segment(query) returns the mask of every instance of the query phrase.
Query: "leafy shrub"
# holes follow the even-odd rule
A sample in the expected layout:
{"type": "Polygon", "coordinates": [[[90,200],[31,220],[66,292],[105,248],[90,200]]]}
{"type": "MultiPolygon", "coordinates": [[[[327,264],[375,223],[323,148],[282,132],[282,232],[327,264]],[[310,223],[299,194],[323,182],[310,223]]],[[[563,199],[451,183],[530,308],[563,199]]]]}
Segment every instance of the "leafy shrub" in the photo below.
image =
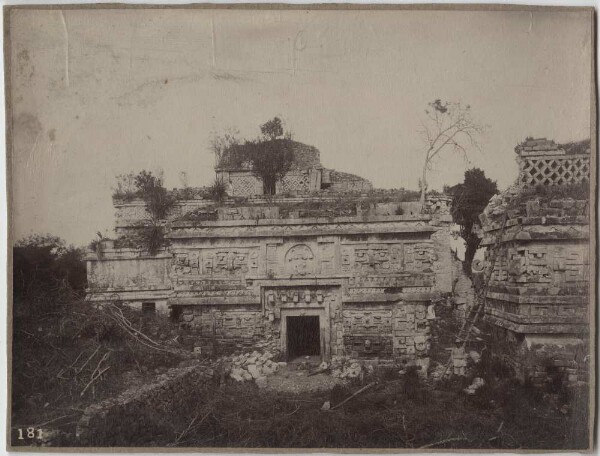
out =
{"type": "Polygon", "coordinates": [[[118,175],[116,178],[116,185],[113,189],[113,198],[124,201],[130,201],[139,197],[139,190],[136,185],[136,177],[134,173],[130,172],[131,173],[118,175]]]}
{"type": "Polygon", "coordinates": [[[161,248],[168,245],[168,241],[165,235],[165,230],[163,226],[155,224],[152,224],[141,229],[139,233],[140,244],[147,250],[150,255],[156,255],[161,248]]]}
{"type": "Polygon", "coordinates": [[[13,249],[13,292],[16,298],[32,297],[32,301],[45,296],[54,296],[62,287],[80,294],[84,291],[87,280],[87,276],[83,250],[72,246],[67,246],[63,240],[56,236],[36,234],[17,242],[13,249]]]}
{"type": "Polygon", "coordinates": [[[117,177],[117,187],[112,196],[116,198],[140,198],[144,200],[146,206],[146,210],[150,215],[149,221],[137,229],[137,233],[126,240],[131,244],[146,250],[152,255],[156,254],[161,247],[167,245],[165,227],[162,222],[168,217],[176,202],[174,192],[168,192],[163,185],[162,177],[142,169],[137,175],[131,173],[117,177]]]}
{"type": "Polygon", "coordinates": [[[227,186],[223,180],[215,177],[214,183],[209,187],[209,194],[212,200],[216,202],[220,203],[224,200],[227,195],[227,186]]]}

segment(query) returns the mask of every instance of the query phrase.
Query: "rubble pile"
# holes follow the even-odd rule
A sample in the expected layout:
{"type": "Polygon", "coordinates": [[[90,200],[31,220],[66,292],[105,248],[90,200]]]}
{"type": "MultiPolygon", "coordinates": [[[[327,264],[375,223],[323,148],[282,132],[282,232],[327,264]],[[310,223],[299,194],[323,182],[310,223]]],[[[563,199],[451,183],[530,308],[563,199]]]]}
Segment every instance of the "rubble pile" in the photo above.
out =
{"type": "Polygon", "coordinates": [[[512,185],[503,192],[499,194],[492,196],[483,212],[479,217],[483,224],[487,223],[491,220],[494,220],[504,214],[513,200],[518,197],[521,192],[521,188],[516,185],[512,185]]]}
{"type": "Polygon", "coordinates": [[[447,370],[446,366],[443,364],[437,364],[434,368],[431,374],[431,377],[435,380],[441,380],[443,375],[447,370]]]}
{"type": "Polygon", "coordinates": [[[474,395],[478,389],[485,385],[485,382],[483,378],[477,377],[475,379],[474,377],[472,384],[463,390],[463,392],[469,395],[474,395]]]}
{"type": "Polygon", "coordinates": [[[266,350],[262,353],[256,351],[228,357],[226,361],[230,362],[230,368],[228,372],[230,378],[238,382],[253,381],[260,387],[266,386],[266,377],[272,375],[281,367],[287,364],[284,362],[276,362],[272,359],[277,355],[270,351],[266,350]]]}
{"type": "Polygon", "coordinates": [[[330,364],[331,372],[332,377],[341,379],[348,378],[348,379],[357,378],[362,374],[362,367],[358,360],[342,356],[340,357],[333,357],[330,364]]]}

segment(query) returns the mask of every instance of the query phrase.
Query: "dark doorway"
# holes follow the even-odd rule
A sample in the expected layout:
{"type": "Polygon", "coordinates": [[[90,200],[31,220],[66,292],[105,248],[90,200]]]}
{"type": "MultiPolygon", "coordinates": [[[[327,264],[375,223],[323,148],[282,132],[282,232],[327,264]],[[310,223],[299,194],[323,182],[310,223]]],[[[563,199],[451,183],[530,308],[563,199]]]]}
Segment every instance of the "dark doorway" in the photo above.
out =
{"type": "Polygon", "coordinates": [[[288,357],[291,359],[301,356],[308,356],[320,355],[320,339],[319,316],[288,316],[286,321],[287,325],[287,341],[288,357]]]}
{"type": "Polygon", "coordinates": [[[156,312],[156,304],[153,302],[143,302],[142,305],[142,314],[145,316],[150,316],[155,314],[156,312]]]}

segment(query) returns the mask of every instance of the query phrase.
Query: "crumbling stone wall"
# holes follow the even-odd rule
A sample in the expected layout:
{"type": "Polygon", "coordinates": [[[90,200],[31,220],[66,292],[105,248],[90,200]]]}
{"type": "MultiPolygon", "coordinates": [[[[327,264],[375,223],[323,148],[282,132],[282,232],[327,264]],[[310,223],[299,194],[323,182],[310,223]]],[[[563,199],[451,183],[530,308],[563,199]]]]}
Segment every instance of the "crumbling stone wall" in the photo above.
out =
{"type": "Polygon", "coordinates": [[[123,248],[114,248],[113,241],[102,241],[96,252],[89,252],[87,258],[87,271],[88,285],[86,299],[91,302],[119,301],[126,305],[135,308],[142,309],[144,303],[152,303],[156,311],[166,314],[168,313],[167,301],[172,289],[171,276],[172,255],[162,251],[153,256],[143,255],[138,250],[123,248]]]}
{"type": "Polygon", "coordinates": [[[568,187],[559,190],[559,185],[580,184],[590,178],[581,169],[567,175],[562,168],[553,175],[543,171],[531,181],[530,166],[562,167],[560,160],[574,158],[551,141],[541,140],[529,140],[515,149],[521,166],[520,186],[515,185],[500,195],[493,197],[481,217],[483,233],[481,245],[488,248],[483,265],[474,264],[474,273],[479,276],[491,274],[486,292],[486,307],[485,320],[490,324],[494,342],[491,347],[494,353],[512,367],[517,377],[538,385],[555,381],[574,382],[588,377],[590,304],[590,238],[588,204],[587,199],[575,199],[563,196],[568,187]],[[549,174],[549,180],[540,182],[551,188],[558,188],[555,198],[550,190],[538,195],[531,185],[536,185],[543,174],[549,174]],[[497,244],[498,252],[495,257],[493,251],[497,244]]]}
{"type": "Polygon", "coordinates": [[[212,381],[213,377],[213,370],[210,366],[202,365],[194,365],[189,367],[174,368],[159,376],[153,383],[132,387],[118,396],[90,406],[86,408],[77,425],[76,436],[81,445],[92,446],[96,445],[107,446],[117,446],[121,443],[130,442],[131,435],[137,435],[142,442],[142,438],[147,437],[146,441],[152,441],[154,428],[167,414],[176,412],[187,404],[204,385],[212,381]]]}
{"type": "MultiPolygon", "coordinates": [[[[146,209],[146,202],[141,199],[136,199],[131,201],[114,201],[113,205],[115,209],[115,231],[117,235],[126,234],[134,227],[150,219],[150,214],[146,209]]],[[[181,217],[190,212],[208,207],[213,205],[214,201],[207,199],[189,199],[185,200],[180,200],[176,202],[169,212],[169,219],[176,219],[181,217]]]]}
{"type": "Polygon", "coordinates": [[[335,170],[326,170],[324,173],[323,183],[325,183],[330,191],[342,193],[353,192],[366,192],[372,190],[372,183],[368,180],[356,175],[335,170]]]}
{"type": "Polygon", "coordinates": [[[172,257],[170,254],[160,253],[154,256],[141,256],[137,250],[131,249],[105,249],[100,256],[89,255],[87,264],[89,288],[106,291],[119,290],[146,290],[171,288],[170,274],[172,257]],[[102,261],[102,255],[110,256],[111,261],[102,261]]]}

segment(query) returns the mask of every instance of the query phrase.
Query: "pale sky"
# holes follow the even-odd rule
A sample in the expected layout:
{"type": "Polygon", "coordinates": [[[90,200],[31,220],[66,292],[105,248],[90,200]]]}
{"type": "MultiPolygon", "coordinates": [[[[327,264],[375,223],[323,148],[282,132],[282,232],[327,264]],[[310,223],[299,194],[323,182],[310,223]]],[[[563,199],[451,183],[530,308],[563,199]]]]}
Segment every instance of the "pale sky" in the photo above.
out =
{"type": "Polygon", "coordinates": [[[209,185],[213,179],[213,159],[208,149],[209,133],[233,126],[249,137],[257,136],[259,124],[277,115],[285,119],[296,140],[318,147],[324,166],[361,175],[382,188],[403,187],[416,189],[422,163],[423,143],[418,131],[427,103],[437,98],[469,104],[477,121],[490,127],[481,140],[483,151],[471,153],[471,164],[452,154],[442,156],[430,175],[430,189],[460,182],[467,167],[478,166],[502,188],[512,183],[517,175],[514,147],[527,136],[546,137],[562,142],[590,137],[591,12],[327,11],[247,11],[184,9],[128,10],[16,10],[11,16],[13,125],[12,214],[14,240],[34,232],[50,232],[78,245],[88,243],[98,231],[106,232],[114,226],[111,191],[116,175],[143,169],[164,170],[167,188],[180,186],[179,175],[184,170],[191,186],[209,185]]]}

